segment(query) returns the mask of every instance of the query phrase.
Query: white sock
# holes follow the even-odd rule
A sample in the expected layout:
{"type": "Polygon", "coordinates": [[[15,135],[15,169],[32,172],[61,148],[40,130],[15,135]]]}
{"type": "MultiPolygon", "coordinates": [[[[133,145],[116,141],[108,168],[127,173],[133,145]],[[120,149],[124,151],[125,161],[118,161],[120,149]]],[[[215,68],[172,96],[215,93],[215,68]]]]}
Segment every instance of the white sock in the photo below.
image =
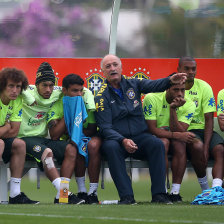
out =
{"type": "Polygon", "coordinates": [[[98,183],[90,183],[90,186],[88,194],[89,195],[93,193],[95,193],[97,196],[97,193],[98,183]]]}
{"type": "Polygon", "coordinates": [[[224,181],[220,180],[222,179],[216,178],[214,180],[213,178],[212,187],[212,188],[215,187],[219,186],[222,187],[222,182],[224,181]]]}
{"type": "Polygon", "coordinates": [[[85,176],[81,177],[76,177],[76,181],[78,186],[78,192],[85,192],[86,194],[87,191],[85,185],[85,176]]]}
{"type": "Polygon", "coordinates": [[[207,180],[207,176],[206,176],[202,178],[198,178],[198,181],[201,187],[202,191],[209,189],[208,181],[207,180]]]}
{"type": "Polygon", "coordinates": [[[56,199],[59,199],[60,192],[60,188],[61,178],[59,177],[54,180],[52,182],[53,185],[56,189],[57,190],[56,199]]]}
{"type": "Polygon", "coordinates": [[[10,184],[10,197],[13,198],[20,194],[21,190],[20,191],[21,182],[21,178],[17,178],[11,177],[10,184]]]}
{"type": "Polygon", "coordinates": [[[172,186],[171,192],[169,193],[174,194],[179,194],[181,184],[179,184],[173,183],[172,186]]]}

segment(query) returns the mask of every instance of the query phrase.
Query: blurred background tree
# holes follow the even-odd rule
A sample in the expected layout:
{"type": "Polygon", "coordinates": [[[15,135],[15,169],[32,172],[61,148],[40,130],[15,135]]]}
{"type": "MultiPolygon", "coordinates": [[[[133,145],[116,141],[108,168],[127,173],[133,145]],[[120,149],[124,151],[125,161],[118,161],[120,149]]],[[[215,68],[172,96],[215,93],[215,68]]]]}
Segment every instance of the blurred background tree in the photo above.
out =
{"type": "MultiPolygon", "coordinates": [[[[0,2],[0,57],[101,57],[108,53],[109,45],[109,32],[113,0],[46,0],[42,1],[38,0],[6,0],[0,2]]],[[[120,57],[149,58],[175,58],[185,55],[191,55],[197,58],[224,58],[224,2],[221,0],[121,0],[121,5],[118,23],[117,53],[120,57]]]]}

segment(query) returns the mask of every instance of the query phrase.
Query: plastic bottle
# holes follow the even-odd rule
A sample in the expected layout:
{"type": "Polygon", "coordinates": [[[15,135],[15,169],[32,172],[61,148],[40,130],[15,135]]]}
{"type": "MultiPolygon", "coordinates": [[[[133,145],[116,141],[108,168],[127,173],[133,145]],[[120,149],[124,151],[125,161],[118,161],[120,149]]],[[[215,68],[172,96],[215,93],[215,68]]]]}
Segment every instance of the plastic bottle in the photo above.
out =
{"type": "Polygon", "coordinates": [[[69,185],[69,181],[65,178],[61,178],[60,188],[59,203],[65,204],[63,203],[68,203],[68,199],[69,185]]]}
{"type": "Polygon", "coordinates": [[[114,204],[118,204],[118,200],[103,200],[105,201],[100,201],[99,204],[106,205],[114,204]]]}

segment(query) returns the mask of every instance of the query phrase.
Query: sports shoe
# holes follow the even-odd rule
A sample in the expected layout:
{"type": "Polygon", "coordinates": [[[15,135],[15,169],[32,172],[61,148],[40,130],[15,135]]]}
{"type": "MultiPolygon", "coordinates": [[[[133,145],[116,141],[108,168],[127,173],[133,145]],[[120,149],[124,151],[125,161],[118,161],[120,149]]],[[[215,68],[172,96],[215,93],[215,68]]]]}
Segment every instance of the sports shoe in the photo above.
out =
{"type": "Polygon", "coordinates": [[[152,200],[151,203],[158,203],[169,204],[173,204],[170,200],[168,194],[164,193],[159,193],[157,194],[156,194],[152,196],[152,200]]]}
{"type": "Polygon", "coordinates": [[[169,196],[169,199],[173,202],[182,202],[182,196],[181,198],[180,194],[175,194],[171,193],[169,196]]]}
{"type": "Polygon", "coordinates": [[[30,199],[22,192],[20,194],[13,198],[9,197],[9,204],[37,204],[41,203],[39,201],[35,201],[30,199]]]}
{"type": "Polygon", "coordinates": [[[137,204],[135,200],[133,195],[126,195],[128,196],[121,197],[121,199],[118,203],[118,204],[127,205],[132,205],[137,204]]]}
{"type": "Polygon", "coordinates": [[[99,204],[99,201],[96,193],[95,190],[92,194],[88,195],[88,199],[87,203],[90,204],[99,204]]]}
{"type": "Polygon", "coordinates": [[[79,192],[77,195],[78,198],[84,200],[85,200],[85,204],[88,204],[88,196],[86,192],[79,192]]]}
{"type": "MultiPolygon", "coordinates": [[[[84,204],[85,202],[85,200],[81,199],[80,199],[75,195],[72,193],[70,193],[68,197],[68,204],[75,204],[79,205],[80,204],[84,204]]],[[[54,204],[59,204],[59,199],[54,198],[56,199],[54,199],[54,204]]]]}

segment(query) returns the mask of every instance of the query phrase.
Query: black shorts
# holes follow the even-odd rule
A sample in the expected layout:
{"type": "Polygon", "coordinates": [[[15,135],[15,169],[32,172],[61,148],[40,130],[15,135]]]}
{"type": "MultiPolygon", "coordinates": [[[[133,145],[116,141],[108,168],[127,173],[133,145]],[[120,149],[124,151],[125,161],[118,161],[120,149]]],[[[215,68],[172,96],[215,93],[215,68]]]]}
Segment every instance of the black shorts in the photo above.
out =
{"type": "MultiPolygon", "coordinates": [[[[224,144],[224,140],[223,139],[217,132],[213,131],[212,137],[210,141],[209,150],[210,154],[211,153],[214,147],[219,144],[224,144]]],[[[194,133],[196,136],[196,138],[200,139],[203,143],[204,141],[204,130],[202,129],[191,129],[193,130],[189,130],[189,131],[194,133]]]]}
{"type": "Polygon", "coordinates": [[[4,163],[8,163],[9,162],[11,158],[11,154],[12,144],[15,138],[8,138],[4,139],[1,140],[3,140],[5,145],[2,157],[4,163]]]}
{"type": "Polygon", "coordinates": [[[41,158],[43,153],[46,148],[50,148],[52,150],[54,158],[56,159],[58,164],[61,165],[64,159],[64,155],[66,147],[69,143],[66,142],[61,140],[54,140],[48,139],[41,137],[22,137],[24,138],[20,138],[25,141],[26,145],[26,151],[27,155],[34,158],[38,163],[39,166],[41,162],[41,158]]]}

